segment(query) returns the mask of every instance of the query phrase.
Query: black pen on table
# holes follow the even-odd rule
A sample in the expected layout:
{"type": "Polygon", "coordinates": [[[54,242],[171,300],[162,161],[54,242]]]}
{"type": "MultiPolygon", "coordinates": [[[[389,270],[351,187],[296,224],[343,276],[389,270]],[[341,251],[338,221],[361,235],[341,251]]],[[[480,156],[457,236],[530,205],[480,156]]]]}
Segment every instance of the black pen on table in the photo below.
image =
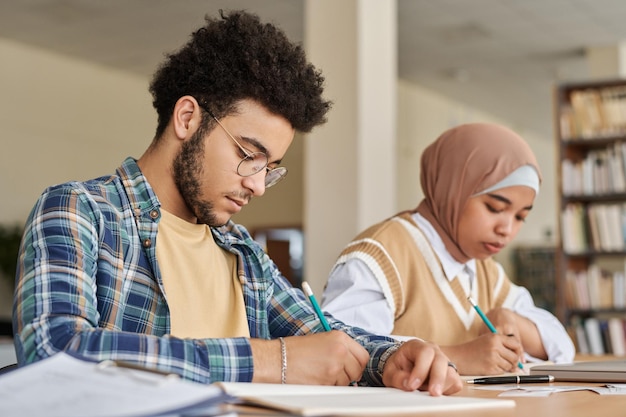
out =
{"type": "MultiPolygon", "coordinates": [[[[492,333],[497,333],[496,329],[487,317],[480,308],[474,301],[470,296],[467,297],[468,300],[472,305],[475,310],[479,315],[483,321],[485,323],[492,333]]],[[[524,369],[522,364],[519,360],[517,364],[517,365],[519,369],[523,370],[524,369]]]]}
{"type": "Polygon", "coordinates": [[[465,381],[469,384],[509,384],[516,383],[514,384],[529,383],[549,383],[554,381],[554,376],[550,375],[506,375],[508,376],[484,377],[476,378],[465,381]]]}
{"type": "MultiPolygon", "coordinates": [[[[324,315],[308,283],[305,280],[302,284],[302,288],[305,294],[309,299],[315,311],[325,330],[326,331],[331,331],[332,329],[329,324],[324,315]]],[[[349,383],[352,386],[358,386],[357,381],[353,381],[349,383]]]]}

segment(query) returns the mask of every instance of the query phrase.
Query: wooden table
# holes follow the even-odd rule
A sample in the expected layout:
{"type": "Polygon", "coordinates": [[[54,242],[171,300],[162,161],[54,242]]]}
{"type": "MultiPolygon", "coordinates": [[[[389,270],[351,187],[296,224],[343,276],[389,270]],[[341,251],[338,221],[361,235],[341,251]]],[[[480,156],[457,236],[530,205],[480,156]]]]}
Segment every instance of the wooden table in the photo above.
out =
{"type": "MultiPolygon", "coordinates": [[[[423,413],[394,415],[384,414],[384,417],[406,417],[410,415],[421,416],[474,417],[605,417],[626,417],[626,395],[603,396],[591,391],[555,392],[547,397],[518,397],[512,398],[516,404],[515,408],[486,410],[482,409],[451,412],[423,413]]],[[[466,385],[457,395],[466,397],[497,398],[502,391],[479,390],[472,386],[466,385]]],[[[240,416],[258,417],[283,416],[288,415],[272,411],[256,409],[251,407],[234,407],[240,416]]],[[[563,383],[541,384],[552,386],[572,385],[576,386],[599,386],[603,384],[585,383],[563,383]]],[[[501,397],[499,398],[511,399],[511,397],[501,397]]],[[[526,387],[534,384],[525,384],[526,387]]]]}
{"type": "MultiPolygon", "coordinates": [[[[482,416],[549,417],[589,417],[593,416],[604,417],[626,417],[626,395],[602,396],[592,391],[578,391],[554,393],[547,397],[520,397],[513,398],[516,403],[515,409],[504,412],[500,411],[490,414],[486,412],[467,412],[462,414],[467,417],[482,416]]],[[[512,398],[510,397],[497,397],[503,391],[490,391],[477,389],[471,385],[466,385],[457,395],[472,397],[493,398],[512,398]]],[[[575,362],[626,359],[609,355],[586,355],[576,354],[575,362]]],[[[544,386],[600,386],[604,384],[587,382],[557,382],[550,384],[540,384],[544,386]]],[[[529,387],[535,384],[524,384],[529,387]]],[[[448,414],[454,417],[458,414],[448,414]]]]}
{"type": "MultiPolygon", "coordinates": [[[[591,391],[556,392],[547,397],[515,397],[516,407],[510,410],[495,410],[488,412],[484,410],[479,410],[455,414],[450,413],[446,415],[453,416],[478,417],[499,416],[506,417],[510,416],[521,417],[620,417],[626,416],[626,395],[619,395],[603,396],[591,391]]],[[[475,387],[466,385],[457,395],[472,397],[493,398],[512,398],[510,397],[497,397],[502,391],[491,391],[476,389],[475,387]]],[[[580,383],[558,382],[550,384],[541,384],[545,386],[600,386],[603,384],[589,383],[580,383]]],[[[525,384],[526,387],[534,384],[525,384]]]]}

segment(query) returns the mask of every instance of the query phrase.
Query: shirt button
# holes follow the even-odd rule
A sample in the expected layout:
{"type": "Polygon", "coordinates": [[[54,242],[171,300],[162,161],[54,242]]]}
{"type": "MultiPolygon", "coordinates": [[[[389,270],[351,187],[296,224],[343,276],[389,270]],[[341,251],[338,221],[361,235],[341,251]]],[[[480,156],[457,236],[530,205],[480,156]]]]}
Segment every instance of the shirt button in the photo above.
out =
{"type": "Polygon", "coordinates": [[[157,210],[154,210],[150,211],[150,217],[153,219],[155,219],[159,217],[159,211],[157,210]]]}
{"type": "Polygon", "coordinates": [[[151,243],[151,239],[148,238],[143,240],[143,246],[144,248],[148,248],[151,247],[152,241],[151,243]]]}

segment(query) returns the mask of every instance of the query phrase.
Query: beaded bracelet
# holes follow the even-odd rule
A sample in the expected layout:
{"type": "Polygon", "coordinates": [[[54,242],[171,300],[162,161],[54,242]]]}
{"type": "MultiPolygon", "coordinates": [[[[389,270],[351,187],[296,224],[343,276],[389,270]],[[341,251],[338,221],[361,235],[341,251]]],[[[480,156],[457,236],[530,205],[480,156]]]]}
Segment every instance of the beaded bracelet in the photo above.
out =
{"type": "Polygon", "coordinates": [[[286,384],[287,359],[286,345],[283,337],[279,337],[280,344],[281,348],[281,384],[286,384]]]}

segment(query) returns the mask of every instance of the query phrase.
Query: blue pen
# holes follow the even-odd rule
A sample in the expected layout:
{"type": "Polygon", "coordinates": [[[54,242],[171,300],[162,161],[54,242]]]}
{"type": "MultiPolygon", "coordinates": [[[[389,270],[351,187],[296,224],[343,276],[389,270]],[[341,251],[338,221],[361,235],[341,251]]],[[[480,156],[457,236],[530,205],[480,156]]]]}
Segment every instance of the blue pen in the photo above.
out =
{"type": "MultiPolygon", "coordinates": [[[[487,317],[480,308],[474,301],[471,297],[471,296],[466,297],[471,304],[492,333],[497,333],[496,329],[487,317]]],[[[518,368],[523,370],[523,366],[521,362],[518,361],[518,365],[517,363],[518,368]]]]}
{"type": "Polygon", "coordinates": [[[331,331],[331,328],[326,319],[307,281],[302,283],[302,288],[304,292],[308,297],[317,315],[323,326],[326,331],[331,331]]]}

